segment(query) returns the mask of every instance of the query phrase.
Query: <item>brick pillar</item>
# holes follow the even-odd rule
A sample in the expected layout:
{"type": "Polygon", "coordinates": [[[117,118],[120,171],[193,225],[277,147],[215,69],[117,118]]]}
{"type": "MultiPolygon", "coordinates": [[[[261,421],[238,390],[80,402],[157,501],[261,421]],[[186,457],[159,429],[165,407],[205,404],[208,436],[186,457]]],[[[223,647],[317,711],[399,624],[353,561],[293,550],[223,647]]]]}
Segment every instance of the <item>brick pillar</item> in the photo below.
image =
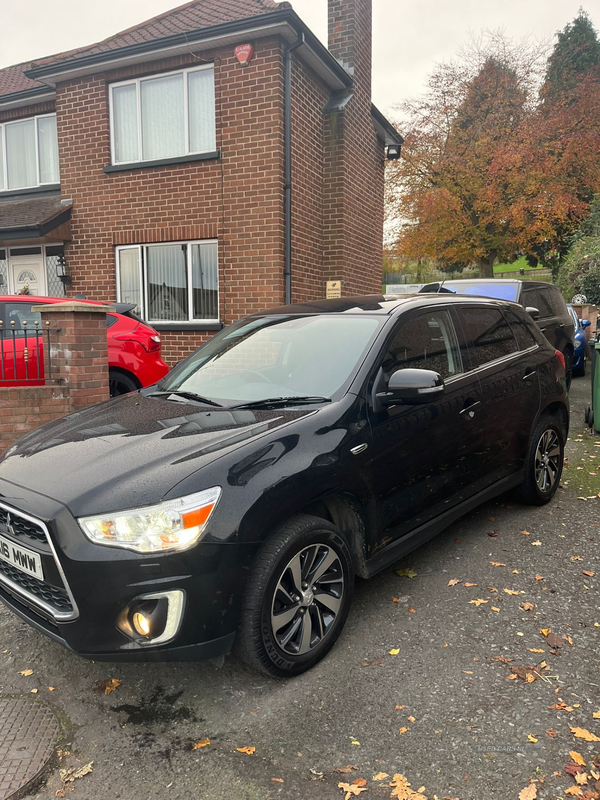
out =
{"type": "Polygon", "coordinates": [[[68,388],[70,411],[75,411],[87,406],[109,399],[109,381],[108,370],[106,306],[99,306],[73,301],[36,306],[35,310],[40,312],[42,317],[42,327],[50,329],[50,349],[44,335],[44,356],[46,375],[56,382],[68,388]],[[51,365],[51,375],[48,375],[48,365],[51,365]]]}
{"type": "Polygon", "coordinates": [[[356,84],[368,92],[368,98],[370,103],[371,89],[372,61],[372,0],[328,0],[328,49],[353,76],[356,84]]]}

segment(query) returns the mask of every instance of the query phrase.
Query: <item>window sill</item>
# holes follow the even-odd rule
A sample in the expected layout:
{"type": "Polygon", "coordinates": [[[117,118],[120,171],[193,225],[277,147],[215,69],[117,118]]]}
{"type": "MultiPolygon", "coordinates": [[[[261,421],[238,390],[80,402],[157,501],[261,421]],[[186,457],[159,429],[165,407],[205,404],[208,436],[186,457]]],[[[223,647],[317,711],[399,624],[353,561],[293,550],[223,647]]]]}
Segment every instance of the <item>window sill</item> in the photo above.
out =
{"type": "Polygon", "coordinates": [[[215,160],[220,158],[220,150],[216,150],[211,152],[150,161],[136,162],[123,164],[109,165],[103,168],[104,173],[109,174],[118,172],[160,167],[200,161],[215,160]]]}
{"type": "Polygon", "coordinates": [[[180,332],[193,331],[220,331],[224,326],[222,322],[216,320],[209,322],[147,322],[148,325],[159,331],[176,331],[180,332]]]}
{"type": "Polygon", "coordinates": [[[4,190],[0,192],[0,200],[15,197],[27,196],[33,194],[40,194],[44,193],[49,194],[53,194],[60,193],[60,183],[53,184],[44,184],[39,186],[20,189],[4,190]]]}

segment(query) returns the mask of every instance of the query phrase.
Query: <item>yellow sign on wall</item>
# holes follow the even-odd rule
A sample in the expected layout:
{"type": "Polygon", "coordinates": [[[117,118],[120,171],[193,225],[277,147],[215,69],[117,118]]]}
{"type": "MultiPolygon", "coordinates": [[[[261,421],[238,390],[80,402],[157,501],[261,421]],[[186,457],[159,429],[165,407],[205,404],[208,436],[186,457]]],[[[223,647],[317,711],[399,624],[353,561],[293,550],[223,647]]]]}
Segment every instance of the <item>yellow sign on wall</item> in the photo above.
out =
{"type": "Polygon", "coordinates": [[[341,297],[342,282],[338,280],[336,281],[327,281],[326,288],[326,299],[332,299],[341,297]]]}

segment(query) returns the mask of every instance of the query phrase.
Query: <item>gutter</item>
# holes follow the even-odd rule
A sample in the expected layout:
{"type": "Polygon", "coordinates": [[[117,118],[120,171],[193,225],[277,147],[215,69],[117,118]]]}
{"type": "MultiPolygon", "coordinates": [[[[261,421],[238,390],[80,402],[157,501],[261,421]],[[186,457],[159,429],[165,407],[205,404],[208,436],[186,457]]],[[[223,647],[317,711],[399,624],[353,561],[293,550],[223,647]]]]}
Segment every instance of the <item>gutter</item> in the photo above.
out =
{"type": "Polygon", "coordinates": [[[6,227],[0,227],[0,240],[19,239],[40,238],[64,223],[70,221],[72,207],[68,206],[64,211],[60,211],[50,219],[40,223],[6,227]]]}
{"type": "Polygon", "coordinates": [[[54,101],[56,96],[55,92],[47,86],[43,85],[0,96],[0,106],[3,110],[7,110],[17,108],[47,101],[54,101]]]}
{"type": "Polygon", "coordinates": [[[284,56],[284,216],[285,238],[284,273],[284,296],[286,305],[291,304],[292,276],[292,182],[291,143],[292,63],[291,54],[305,43],[304,33],[300,33],[299,37],[294,44],[286,48],[284,56]]]}

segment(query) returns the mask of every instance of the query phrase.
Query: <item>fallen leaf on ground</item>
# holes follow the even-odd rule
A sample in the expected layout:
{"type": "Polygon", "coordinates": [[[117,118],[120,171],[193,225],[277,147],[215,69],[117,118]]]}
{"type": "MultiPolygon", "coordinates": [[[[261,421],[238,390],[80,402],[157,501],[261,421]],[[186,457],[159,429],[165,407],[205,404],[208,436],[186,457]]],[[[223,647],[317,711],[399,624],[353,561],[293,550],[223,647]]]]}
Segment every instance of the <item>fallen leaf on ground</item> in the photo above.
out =
{"type": "Polygon", "coordinates": [[[391,599],[393,603],[398,603],[400,602],[399,598],[395,597],[392,597],[391,599]]]}
{"type": "Polygon", "coordinates": [[[544,580],[543,576],[537,574],[535,575],[535,579],[536,581],[540,581],[544,580]]]}
{"type": "Polygon", "coordinates": [[[396,705],[395,708],[395,710],[401,710],[406,708],[406,705],[396,705]]]}
{"type": "Polygon", "coordinates": [[[498,536],[499,535],[499,531],[495,530],[495,531],[488,532],[487,536],[494,538],[498,536]]]}
{"type": "Polygon", "coordinates": [[[589,577],[594,577],[595,573],[591,571],[583,570],[582,573],[583,574],[589,577]]]}
{"type": "Polygon", "coordinates": [[[495,567],[505,567],[506,565],[505,563],[490,561],[489,564],[495,567]]]}
{"type": "Polygon", "coordinates": [[[26,669],[19,672],[19,674],[23,676],[29,676],[33,674],[33,670],[31,669],[26,669]]]}
{"type": "Polygon", "coordinates": [[[352,785],[362,787],[367,785],[367,780],[363,778],[356,778],[352,783],[352,785]]]}
{"type": "Polygon", "coordinates": [[[566,795],[579,796],[581,795],[581,788],[575,785],[570,787],[564,791],[565,796],[566,795]]]}
{"type": "Polygon", "coordinates": [[[529,648],[530,652],[537,653],[542,653],[546,652],[542,649],[536,648],[529,648]]]}
{"type": "Polygon", "coordinates": [[[532,743],[537,743],[538,741],[538,739],[534,736],[532,734],[528,734],[527,740],[532,743]]]}
{"type": "Polygon", "coordinates": [[[284,783],[284,780],[280,778],[278,778],[272,777],[271,780],[272,782],[283,783],[284,783]]]}
{"type": "Polygon", "coordinates": [[[361,663],[361,667],[365,667],[379,665],[383,664],[385,660],[385,656],[380,656],[382,657],[377,658],[372,661],[368,662],[363,662],[361,663]]]}
{"type": "Polygon", "coordinates": [[[415,717],[411,715],[411,716],[408,717],[408,721],[412,723],[414,723],[416,721],[415,717]]]}
{"type": "Polygon", "coordinates": [[[588,777],[587,773],[583,772],[576,775],[575,776],[575,780],[578,786],[579,785],[586,785],[588,781],[588,777]]]}
{"type": "Polygon", "coordinates": [[[238,752],[250,755],[254,754],[256,749],[254,746],[245,746],[247,747],[235,748],[238,752]]]}
{"type": "Polygon", "coordinates": [[[351,743],[352,745],[356,746],[360,746],[360,742],[356,740],[352,740],[351,743]]]}
{"type": "Polygon", "coordinates": [[[461,671],[465,674],[472,675],[473,673],[473,671],[462,670],[464,671],[461,671]]]}
{"type": "Polygon", "coordinates": [[[543,636],[546,637],[550,634],[551,630],[550,628],[543,628],[545,629],[540,629],[539,633],[543,636]]]}
{"type": "Polygon", "coordinates": [[[565,768],[565,772],[573,777],[583,771],[581,766],[574,763],[568,763],[565,768]]]}
{"type": "Polygon", "coordinates": [[[496,607],[493,607],[492,605],[491,610],[493,610],[493,611],[498,613],[500,612],[500,608],[496,607]]]}
{"type": "Polygon", "coordinates": [[[389,655],[390,655],[394,656],[399,654],[400,650],[399,648],[394,648],[389,651],[389,655]]]}
{"type": "Polygon", "coordinates": [[[484,599],[479,598],[477,599],[468,601],[469,604],[473,604],[477,606],[488,603],[488,601],[484,599]]]}
{"type": "Polygon", "coordinates": [[[569,754],[573,761],[578,765],[582,766],[586,766],[586,762],[582,755],[576,751],[569,751],[569,754]]]}
{"type": "Polygon", "coordinates": [[[463,585],[466,587],[473,587],[479,585],[476,583],[467,582],[463,585]]]}
{"type": "Polygon", "coordinates": [[[422,792],[416,792],[412,790],[406,777],[400,774],[395,774],[390,784],[392,788],[391,799],[400,800],[427,800],[422,792]]]}
{"type": "Polygon", "coordinates": [[[412,607],[409,606],[408,609],[409,612],[415,614],[416,612],[416,610],[412,607]]]}
{"type": "Polygon", "coordinates": [[[571,558],[571,562],[580,561],[584,560],[583,559],[582,557],[578,556],[572,556],[571,558]]]}
{"type": "Polygon", "coordinates": [[[460,579],[452,579],[448,582],[448,586],[452,586],[456,585],[461,582],[460,579]]]}
{"type": "Polygon", "coordinates": [[[541,544],[542,544],[540,540],[535,540],[537,541],[531,542],[532,546],[541,546],[541,544]]]}
{"type": "Polygon", "coordinates": [[[593,712],[593,718],[596,719],[600,719],[600,710],[593,712]]]}
{"type": "Polygon", "coordinates": [[[30,693],[36,694],[38,693],[38,689],[36,688],[29,690],[32,692],[30,693]]]}
{"type": "Polygon", "coordinates": [[[411,579],[417,576],[417,572],[411,567],[408,567],[397,571],[396,570],[396,574],[401,577],[406,577],[411,579]]]}
{"type": "Polygon", "coordinates": [[[523,532],[522,530],[522,535],[529,536],[530,534],[530,532],[524,530],[523,532]]]}
{"type": "Polygon", "coordinates": [[[547,642],[550,647],[554,649],[562,647],[564,641],[561,637],[554,633],[550,633],[546,638],[547,642]]]}
{"type": "Polygon", "coordinates": [[[599,737],[585,729],[578,727],[574,727],[576,728],[571,728],[571,732],[572,732],[575,738],[580,738],[586,741],[591,742],[600,742],[600,737],[599,737]]]}
{"type": "Polygon", "coordinates": [[[506,594],[516,596],[520,594],[520,592],[515,590],[512,590],[505,588],[504,587],[503,592],[506,593],[506,594]]]}
{"type": "Polygon", "coordinates": [[[400,735],[401,734],[404,734],[409,731],[409,728],[405,727],[401,727],[399,730],[400,735]]]}
{"type": "Polygon", "coordinates": [[[510,668],[511,672],[520,678],[528,683],[533,683],[539,676],[533,672],[534,668],[535,667],[515,666],[510,668]]]}
{"type": "Polygon", "coordinates": [[[380,772],[375,775],[371,778],[375,781],[380,781],[384,780],[389,777],[389,773],[380,772]]]}
{"type": "Polygon", "coordinates": [[[192,750],[197,750],[205,747],[209,745],[210,745],[210,740],[211,739],[207,738],[206,739],[200,740],[194,743],[192,747],[192,750]]]}
{"type": "Polygon", "coordinates": [[[72,768],[64,770],[60,770],[60,777],[63,783],[68,783],[80,778],[92,772],[94,762],[92,761],[80,768],[72,768]]]}
{"type": "Polygon", "coordinates": [[[106,679],[98,681],[95,685],[93,689],[94,693],[102,693],[108,695],[115,690],[121,685],[121,681],[117,679],[111,678],[113,679],[106,679]]]}
{"type": "Polygon", "coordinates": [[[338,773],[345,774],[351,773],[354,770],[358,770],[358,767],[354,765],[347,765],[346,767],[338,768],[337,767],[334,771],[338,773]]]}
{"type": "Polygon", "coordinates": [[[556,738],[557,737],[557,733],[555,729],[550,728],[545,730],[545,733],[552,738],[556,738]]]}
{"type": "Polygon", "coordinates": [[[530,611],[534,610],[535,607],[533,603],[528,602],[524,602],[520,604],[521,608],[526,611],[530,611]]]}
{"type": "Polygon", "coordinates": [[[521,790],[519,794],[519,800],[535,800],[537,797],[537,787],[533,784],[528,784],[530,785],[521,790]]]}
{"type": "Polygon", "coordinates": [[[358,786],[340,782],[338,784],[338,788],[341,788],[345,793],[344,800],[350,800],[351,797],[360,795],[363,792],[368,790],[358,786]]]}
{"type": "Polygon", "coordinates": [[[501,656],[496,656],[491,660],[497,660],[501,662],[502,663],[509,663],[513,661],[515,659],[508,658],[501,656]]]}

